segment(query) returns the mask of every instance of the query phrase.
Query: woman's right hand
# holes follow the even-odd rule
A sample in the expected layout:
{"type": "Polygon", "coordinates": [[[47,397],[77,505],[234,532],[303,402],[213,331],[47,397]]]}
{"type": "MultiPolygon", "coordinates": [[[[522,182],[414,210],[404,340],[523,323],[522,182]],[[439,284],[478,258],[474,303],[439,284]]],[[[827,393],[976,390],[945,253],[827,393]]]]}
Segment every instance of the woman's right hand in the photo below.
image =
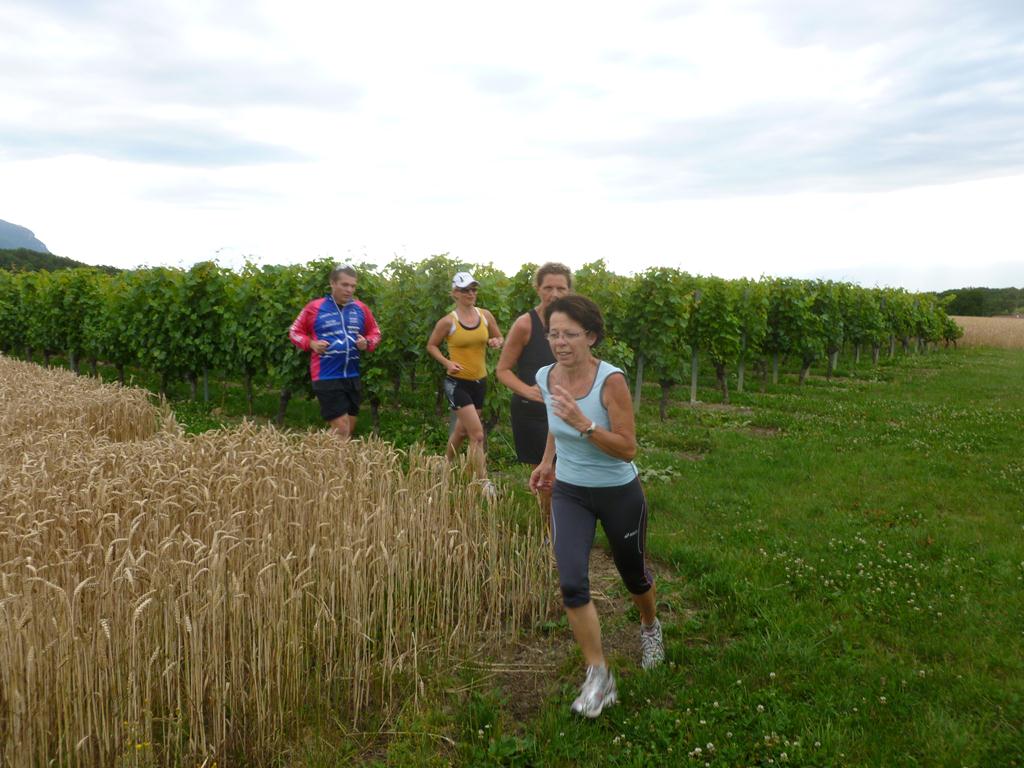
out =
{"type": "Polygon", "coordinates": [[[537,466],[531,474],[529,481],[529,487],[532,493],[537,493],[542,490],[550,490],[553,484],[555,478],[554,465],[541,463],[537,466]]]}
{"type": "Polygon", "coordinates": [[[526,399],[535,402],[542,403],[544,402],[539,385],[534,385],[529,388],[529,394],[522,396],[526,399]]]}
{"type": "Polygon", "coordinates": [[[449,360],[446,363],[446,370],[449,375],[452,375],[462,370],[462,366],[456,362],[449,360]]]}

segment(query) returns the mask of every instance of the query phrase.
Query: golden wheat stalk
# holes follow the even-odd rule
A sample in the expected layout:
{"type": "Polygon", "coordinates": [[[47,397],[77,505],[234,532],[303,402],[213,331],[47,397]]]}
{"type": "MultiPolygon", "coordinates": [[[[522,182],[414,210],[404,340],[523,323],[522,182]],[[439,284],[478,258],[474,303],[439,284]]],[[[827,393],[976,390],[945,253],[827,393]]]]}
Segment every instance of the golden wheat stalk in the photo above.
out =
{"type": "Polygon", "coordinates": [[[407,697],[420,697],[426,670],[513,633],[547,613],[554,591],[539,531],[517,529],[503,505],[486,502],[460,469],[417,449],[404,455],[380,440],[341,443],[327,433],[290,434],[252,425],[185,437],[165,407],[144,393],[0,357],[0,765],[11,766],[171,765],[210,763],[233,753],[265,758],[297,727],[296,714],[308,700],[334,700],[356,722],[371,709],[386,715],[407,697]]]}

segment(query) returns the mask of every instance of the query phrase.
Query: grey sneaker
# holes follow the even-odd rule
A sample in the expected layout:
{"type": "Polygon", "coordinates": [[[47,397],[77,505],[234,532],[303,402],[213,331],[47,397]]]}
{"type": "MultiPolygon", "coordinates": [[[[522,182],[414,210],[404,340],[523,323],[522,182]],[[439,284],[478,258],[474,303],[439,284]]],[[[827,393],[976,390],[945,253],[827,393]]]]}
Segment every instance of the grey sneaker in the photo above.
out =
{"type": "Polygon", "coordinates": [[[474,481],[479,487],[484,498],[492,502],[497,499],[497,486],[489,479],[484,478],[479,480],[474,481]]]}
{"type": "Polygon", "coordinates": [[[586,678],[581,688],[580,694],[572,704],[572,712],[590,718],[597,718],[605,708],[617,702],[617,691],[614,677],[606,667],[600,666],[588,666],[586,678]]]}
{"type": "Polygon", "coordinates": [[[654,624],[650,627],[641,626],[641,642],[642,656],[641,665],[643,669],[651,669],[661,664],[665,657],[662,629],[659,621],[656,618],[654,624]]]}

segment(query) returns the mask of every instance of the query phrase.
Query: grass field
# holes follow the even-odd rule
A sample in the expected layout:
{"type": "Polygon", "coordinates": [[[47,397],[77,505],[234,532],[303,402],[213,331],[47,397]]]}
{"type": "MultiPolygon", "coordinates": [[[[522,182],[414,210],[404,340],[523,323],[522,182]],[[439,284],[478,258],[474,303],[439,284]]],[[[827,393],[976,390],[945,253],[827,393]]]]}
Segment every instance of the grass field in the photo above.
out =
{"type": "MultiPolygon", "coordinates": [[[[1024,766],[1024,457],[1020,437],[1024,419],[1024,356],[1012,351],[970,349],[884,359],[880,367],[841,368],[832,380],[812,376],[801,388],[791,372],[777,385],[748,382],[749,391],[720,406],[710,379],[699,393],[706,404],[687,406],[682,387],[665,423],[658,421],[656,389],[646,390],[639,420],[640,465],[651,507],[650,543],[670,663],[650,673],[639,670],[635,611],[603,554],[594,557],[594,585],[609,657],[618,677],[621,703],[594,722],[578,720],[567,710],[582,676],[582,661],[558,612],[533,629],[479,650],[458,666],[429,673],[415,705],[411,697],[388,720],[370,715],[354,726],[345,713],[310,704],[289,747],[263,757],[258,764],[296,768],[352,765],[391,766],[1024,766]]],[[[535,514],[532,500],[522,489],[525,472],[509,463],[509,431],[502,425],[490,437],[492,465],[511,492],[506,511],[523,523],[535,514]]],[[[235,419],[242,399],[232,391],[218,391],[213,407],[173,403],[180,422],[197,431],[235,419]]],[[[382,416],[401,441],[443,439],[443,427],[408,404],[382,416]]],[[[297,427],[318,423],[313,403],[293,403],[297,427]]],[[[267,392],[265,412],[276,404],[267,392]]]]}
{"type": "Polygon", "coordinates": [[[953,318],[964,330],[964,337],[958,342],[960,346],[969,347],[989,347],[1009,349],[1024,349],[1024,318],[1018,317],[980,317],[954,316],[953,318]]]}
{"type": "Polygon", "coordinates": [[[656,562],[670,664],[655,672],[640,672],[635,649],[635,614],[613,577],[600,604],[608,650],[619,677],[622,703],[595,722],[582,722],[567,711],[582,673],[566,627],[555,617],[511,659],[482,659],[454,679],[437,679],[433,704],[425,713],[408,712],[386,744],[372,737],[323,736],[322,750],[307,745],[294,751],[289,765],[340,765],[353,758],[380,765],[697,766],[1024,766],[1024,458],[1019,444],[1024,415],[1024,357],[1006,352],[973,350],[896,359],[871,375],[810,380],[801,390],[792,378],[767,392],[734,396],[733,408],[675,406],[665,424],[658,423],[653,395],[643,409],[639,431],[652,515],[650,547],[656,562]]]}

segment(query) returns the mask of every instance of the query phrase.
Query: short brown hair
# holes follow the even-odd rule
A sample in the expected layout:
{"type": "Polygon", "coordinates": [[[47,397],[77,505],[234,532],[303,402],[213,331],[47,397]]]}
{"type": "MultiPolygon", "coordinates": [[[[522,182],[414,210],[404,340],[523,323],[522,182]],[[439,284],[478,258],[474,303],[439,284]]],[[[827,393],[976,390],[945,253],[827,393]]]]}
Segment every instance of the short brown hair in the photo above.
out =
{"type": "Polygon", "coordinates": [[[587,331],[594,334],[596,339],[593,346],[598,345],[605,335],[603,316],[598,306],[593,300],[578,294],[573,294],[554,300],[545,310],[545,323],[550,326],[550,318],[556,311],[567,315],[587,331]]]}
{"type": "Polygon", "coordinates": [[[572,273],[569,267],[561,263],[555,262],[547,262],[539,267],[536,272],[534,278],[535,286],[540,287],[545,277],[550,274],[566,276],[568,286],[571,290],[572,286],[572,273]]]}
{"type": "Polygon", "coordinates": [[[354,267],[348,264],[339,264],[333,267],[329,275],[329,281],[334,282],[339,278],[341,274],[345,274],[353,278],[358,278],[358,275],[354,267]]]}

